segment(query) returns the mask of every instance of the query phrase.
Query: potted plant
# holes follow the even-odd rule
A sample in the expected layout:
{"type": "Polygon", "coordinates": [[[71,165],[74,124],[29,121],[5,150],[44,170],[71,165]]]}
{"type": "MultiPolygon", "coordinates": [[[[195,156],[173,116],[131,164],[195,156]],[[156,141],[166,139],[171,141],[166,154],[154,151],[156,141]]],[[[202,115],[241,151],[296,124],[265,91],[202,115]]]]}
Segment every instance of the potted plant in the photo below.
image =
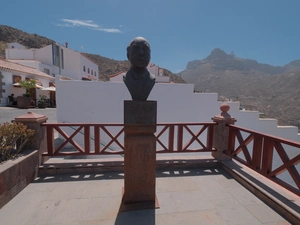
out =
{"type": "Polygon", "coordinates": [[[46,96],[44,95],[39,95],[40,98],[38,100],[38,107],[41,108],[46,108],[47,106],[48,101],[46,96]]]}
{"type": "Polygon", "coordinates": [[[30,94],[30,89],[35,88],[36,86],[36,81],[34,80],[26,80],[22,81],[19,81],[21,87],[25,89],[27,93],[23,94],[23,97],[18,97],[17,99],[18,107],[21,108],[28,108],[30,107],[31,99],[32,101],[30,94]]]}
{"type": "Polygon", "coordinates": [[[38,161],[39,155],[38,150],[30,149],[25,145],[28,144],[32,141],[34,141],[35,131],[36,130],[30,129],[25,125],[21,123],[17,122],[10,123],[6,121],[4,124],[0,124],[0,175],[1,179],[0,204],[0,208],[2,207],[22,190],[26,186],[31,182],[38,166],[38,161]]]}

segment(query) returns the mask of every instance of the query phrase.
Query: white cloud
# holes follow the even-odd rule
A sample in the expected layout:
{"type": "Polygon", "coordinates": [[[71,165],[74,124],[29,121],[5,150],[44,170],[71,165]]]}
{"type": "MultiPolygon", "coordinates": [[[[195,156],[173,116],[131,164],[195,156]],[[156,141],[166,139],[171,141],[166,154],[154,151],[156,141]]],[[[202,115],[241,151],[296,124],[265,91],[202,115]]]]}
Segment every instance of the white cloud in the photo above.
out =
{"type": "Polygon", "coordinates": [[[121,30],[120,30],[116,28],[104,28],[95,23],[91,20],[87,20],[69,19],[61,19],[60,21],[64,23],[58,23],[57,26],[70,27],[82,27],[87,28],[104,32],[111,33],[121,33],[121,30]]]}

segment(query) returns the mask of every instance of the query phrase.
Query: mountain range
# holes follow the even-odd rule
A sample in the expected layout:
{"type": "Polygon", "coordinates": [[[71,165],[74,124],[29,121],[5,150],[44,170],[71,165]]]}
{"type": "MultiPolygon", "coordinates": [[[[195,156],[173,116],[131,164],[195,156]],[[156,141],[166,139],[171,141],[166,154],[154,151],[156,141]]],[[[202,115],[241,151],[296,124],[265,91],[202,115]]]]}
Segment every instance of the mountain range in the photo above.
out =
{"type": "MultiPolygon", "coordinates": [[[[256,60],[239,58],[232,51],[229,55],[220,49],[216,48],[205,59],[188,62],[186,68],[178,74],[174,74],[165,68],[163,73],[170,76],[171,82],[178,83],[191,83],[195,85],[195,92],[218,92],[220,101],[228,100],[239,101],[242,109],[259,111],[267,117],[278,119],[280,125],[292,125],[300,127],[300,64],[300,60],[295,60],[283,66],[275,66],[259,63],[256,60]]],[[[28,48],[40,48],[50,44],[55,41],[48,38],[35,34],[30,34],[15,28],[3,25],[0,25],[0,56],[4,57],[7,43],[14,42],[18,42],[28,48]]],[[[107,58],[96,54],[82,53],[96,63],[99,69],[98,73],[100,81],[109,81],[109,75],[128,70],[130,66],[128,60],[120,61],[107,58]]]]}
{"type": "Polygon", "coordinates": [[[280,125],[292,125],[300,127],[300,116],[299,112],[300,108],[300,60],[293,61],[283,66],[274,66],[259,63],[255,60],[238,58],[234,53],[228,54],[219,48],[213,50],[209,56],[202,60],[195,60],[188,63],[185,69],[179,74],[187,83],[191,83],[195,85],[195,91],[202,92],[217,92],[219,95],[219,100],[227,100],[240,101],[241,109],[252,110],[256,110],[268,117],[278,119],[280,125]]]}

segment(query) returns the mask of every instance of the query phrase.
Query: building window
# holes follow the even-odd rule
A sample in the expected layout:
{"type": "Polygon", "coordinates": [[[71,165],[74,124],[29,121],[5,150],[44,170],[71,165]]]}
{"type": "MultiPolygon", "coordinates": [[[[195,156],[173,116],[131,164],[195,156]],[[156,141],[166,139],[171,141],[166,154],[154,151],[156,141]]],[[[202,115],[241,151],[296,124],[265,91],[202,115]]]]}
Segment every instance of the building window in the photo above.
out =
{"type": "Polygon", "coordinates": [[[93,70],[91,70],[91,74],[93,75],[93,70]]]}
{"type": "Polygon", "coordinates": [[[59,46],[55,45],[53,47],[53,65],[57,66],[58,67],[60,66],[60,62],[59,51],[59,46]]]}
{"type": "Polygon", "coordinates": [[[44,68],[44,73],[48,74],[49,76],[50,74],[50,70],[46,68],[44,68]]]}
{"type": "Polygon", "coordinates": [[[61,49],[61,59],[62,65],[62,69],[64,69],[64,62],[63,49],[61,49]]]}
{"type": "Polygon", "coordinates": [[[96,71],[94,71],[94,75],[96,76],[96,71]]]}
{"type": "Polygon", "coordinates": [[[88,73],[90,73],[90,69],[88,67],[88,73]]]}
{"type": "Polygon", "coordinates": [[[83,70],[85,73],[86,69],[85,66],[83,66],[83,70]]]}
{"type": "Polygon", "coordinates": [[[22,80],[21,76],[15,75],[13,75],[13,83],[17,83],[22,80]]]}

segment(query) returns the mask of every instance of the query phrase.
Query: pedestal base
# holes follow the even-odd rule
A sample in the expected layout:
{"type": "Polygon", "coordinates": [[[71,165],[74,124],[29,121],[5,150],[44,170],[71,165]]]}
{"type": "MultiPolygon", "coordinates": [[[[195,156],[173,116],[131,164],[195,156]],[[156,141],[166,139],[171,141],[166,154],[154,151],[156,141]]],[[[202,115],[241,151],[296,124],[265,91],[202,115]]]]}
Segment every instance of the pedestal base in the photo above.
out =
{"type": "Polygon", "coordinates": [[[132,101],[124,101],[124,133],[125,131],[124,144],[125,149],[124,158],[124,185],[122,203],[122,209],[131,210],[150,208],[154,209],[156,205],[158,206],[157,198],[155,194],[156,178],[156,138],[154,134],[156,130],[156,101],[150,101],[140,102],[132,101]]]}
{"type": "Polygon", "coordinates": [[[137,210],[152,209],[156,209],[160,208],[158,200],[156,194],[155,197],[155,201],[145,202],[141,202],[129,203],[125,204],[124,199],[124,186],[122,189],[122,196],[123,196],[121,205],[119,211],[132,211],[137,210]]]}

